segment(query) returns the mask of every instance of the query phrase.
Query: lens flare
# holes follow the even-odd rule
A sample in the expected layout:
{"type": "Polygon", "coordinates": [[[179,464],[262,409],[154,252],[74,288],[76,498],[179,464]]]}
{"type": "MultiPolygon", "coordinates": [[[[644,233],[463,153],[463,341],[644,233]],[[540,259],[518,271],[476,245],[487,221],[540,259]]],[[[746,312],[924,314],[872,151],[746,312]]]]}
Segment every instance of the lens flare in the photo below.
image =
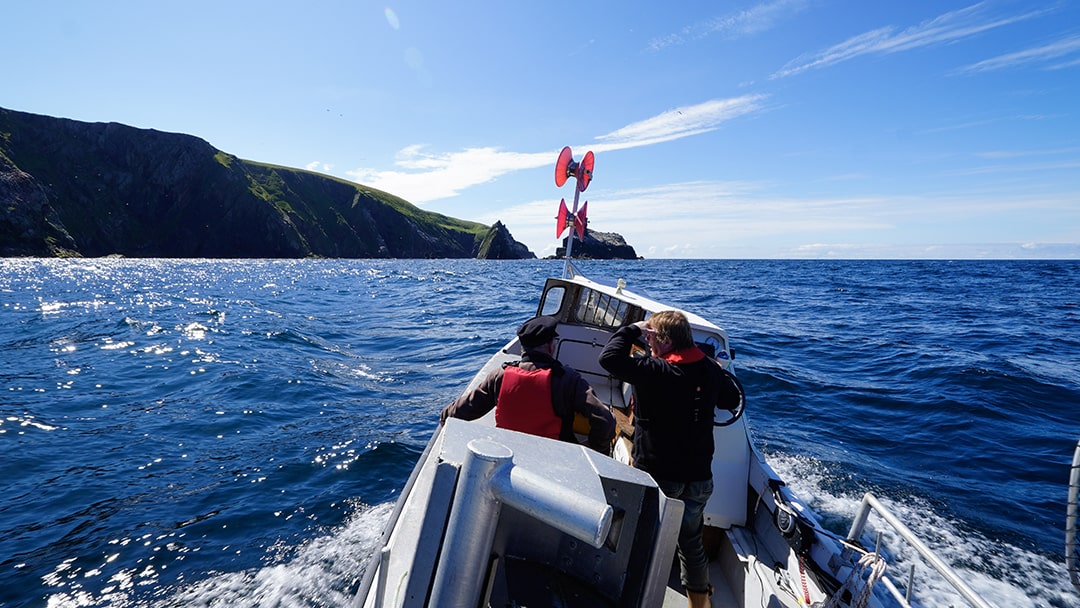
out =
{"type": "Polygon", "coordinates": [[[395,30],[400,30],[400,23],[398,18],[395,12],[390,8],[388,7],[384,9],[385,17],[389,25],[395,30]]]}

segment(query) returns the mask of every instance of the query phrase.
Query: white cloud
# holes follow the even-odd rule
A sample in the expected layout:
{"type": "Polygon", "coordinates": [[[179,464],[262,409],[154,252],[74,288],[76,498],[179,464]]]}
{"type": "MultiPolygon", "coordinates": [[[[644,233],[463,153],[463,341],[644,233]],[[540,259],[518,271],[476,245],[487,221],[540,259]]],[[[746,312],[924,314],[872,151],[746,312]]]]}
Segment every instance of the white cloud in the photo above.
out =
{"type": "MultiPolygon", "coordinates": [[[[883,200],[868,198],[816,200],[770,197],[762,193],[762,185],[746,182],[701,181],[609,192],[601,200],[589,202],[590,229],[621,234],[638,253],[647,257],[731,257],[760,241],[816,232],[853,231],[871,231],[889,228],[891,224],[879,217],[880,209],[887,206],[883,200]]],[[[559,244],[555,234],[555,211],[550,200],[527,203],[488,214],[477,221],[490,224],[502,219],[516,240],[524,243],[539,256],[551,255],[559,244]]]]}
{"type": "Polygon", "coordinates": [[[551,158],[557,156],[557,152],[529,153],[505,152],[493,147],[471,148],[458,152],[436,154],[424,152],[425,146],[419,144],[405,148],[398,153],[395,164],[406,171],[392,170],[360,169],[346,172],[348,176],[358,182],[396,195],[416,204],[454,196],[467,188],[489,182],[506,173],[543,166],[551,163],[551,158]]]}
{"type": "MultiPolygon", "coordinates": [[[[771,194],[764,183],[700,181],[605,193],[602,199],[589,202],[590,229],[621,234],[639,255],[652,258],[818,257],[875,258],[981,258],[1049,257],[1078,258],[1080,245],[1020,247],[1019,243],[1033,243],[1034,234],[1044,234],[1037,222],[1016,221],[1017,217],[1038,218],[1044,210],[1068,223],[1075,213],[1067,197],[1051,196],[1034,200],[1030,194],[989,198],[982,191],[968,195],[936,196],[797,198],[771,194]],[[997,237],[1001,234],[970,229],[973,216],[994,224],[993,217],[1011,222],[1015,243],[987,244],[987,237],[997,237]],[[961,234],[947,226],[966,226],[968,239],[984,239],[980,242],[941,244],[911,241],[914,235],[926,235],[926,226],[937,227],[933,234],[961,234]]],[[[540,257],[553,255],[559,243],[555,233],[555,210],[550,200],[540,200],[491,213],[477,220],[489,224],[501,219],[513,236],[540,257]]],[[[1057,236],[1069,242],[1076,236],[1066,231],[1057,236]]]]}
{"type": "Polygon", "coordinates": [[[1047,66],[1047,70],[1051,70],[1066,69],[1080,66],[1080,56],[1078,58],[1068,61],[1047,66]]]}
{"type": "Polygon", "coordinates": [[[1038,16],[1047,11],[1034,11],[1020,15],[996,18],[985,15],[987,5],[980,3],[944,14],[901,31],[892,26],[876,29],[853,37],[826,50],[800,57],[790,62],[769,78],[776,79],[799,74],[812,69],[827,67],[868,54],[890,54],[937,44],[953,42],[993,29],[1038,16]]]}
{"type": "Polygon", "coordinates": [[[1041,163],[1032,163],[1022,164],[1018,163],[998,164],[950,170],[944,173],[948,175],[959,176],[990,175],[1000,175],[1006,173],[1018,173],[1052,171],[1073,171],[1080,168],[1080,159],[1064,159],[1057,161],[1049,161],[1041,163]]]}
{"type": "Polygon", "coordinates": [[[752,94],[734,98],[712,100],[700,104],[672,109],[651,118],[628,125],[605,135],[599,136],[598,140],[605,143],[597,147],[600,152],[649,145],[678,139],[715,130],[722,123],[761,109],[766,95],[752,94]]]}
{"type": "MultiPolygon", "coordinates": [[[[1039,62],[1043,62],[1074,53],[1080,53],[1080,36],[1074,36],[1049,44],[999,56],[970,65],[956,71],[961,72],[983,72],[1014,67],[1039,62]]],[[[1080,61],[1080,57],[1067,63],[1048,66],[1053,69],[1075,65],[1080,61]]]]}
{"type": "MultiPolygon", "coordinates": [[[[494,147],[471,148],[458,152],[436,154],[426,152],[424,144],[416,144],[400,150],[395,160],[398,170],[357,169],[346,173],[351,179],[368,186],[394,194],[416,204],[455,196],[467,188],[492,181],[507,173],[549,165],[559,151],[532,153],[507,152],[494,147]]],[[[597,138],[602,144],[593,147],[598,152],[639,147],[683,138],[713,130],[726,121],[760,110],[766,97],[762,95],[747,95],[735,98],[711,100],[700,104],[680,107],[632,124],[597,138]]]]}
{"type": "Polygon", "coordinates": [[[772,257],[819,259],[945,259],[952,260],[973,259],[1080,259],[1080,245],[1064,243],[1022,243],[1004,242],[997,243],[918,244],[888,245],[865,243],[811,244],[797,247],[772,257]]]}
{"type": "Polygon", "coordinates": [[[652,39],[648,45],[649,50],[658,51],[667,47],[680,45],[690,41],[704,38],[716,34],[734,37],[750,35],[771,29],[779,19],[792,17],[807,6],[806,0],[776,0],[772,2],[757,5],[730,15],[699,21],[683,28],[679,32],[652,39]]]}

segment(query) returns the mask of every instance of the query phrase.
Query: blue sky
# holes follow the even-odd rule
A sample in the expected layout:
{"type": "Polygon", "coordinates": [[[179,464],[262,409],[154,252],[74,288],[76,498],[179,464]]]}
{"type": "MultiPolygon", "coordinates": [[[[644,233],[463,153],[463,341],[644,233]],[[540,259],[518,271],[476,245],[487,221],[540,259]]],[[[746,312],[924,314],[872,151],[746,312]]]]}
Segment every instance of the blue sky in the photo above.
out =
{"type": "Polygon", "coordinates": [[[580,200],[589,203],[590,228],[619,234],[648,258],[1080,258],[1080,3],[1061,0],[864,2],[852,0],[777,0],[721,2],[444,2],[98,1],[37,0],[4,6],[0,107],[54,116],[192,134],[242,158],[323,172],[392,192],[425,209],[490,225],[498,220],[540,257],[554,252],[558,200],[573,201],[573,186],[555,187],[553,165],[562,146],[596,154],[595,178],[580,200]]]}

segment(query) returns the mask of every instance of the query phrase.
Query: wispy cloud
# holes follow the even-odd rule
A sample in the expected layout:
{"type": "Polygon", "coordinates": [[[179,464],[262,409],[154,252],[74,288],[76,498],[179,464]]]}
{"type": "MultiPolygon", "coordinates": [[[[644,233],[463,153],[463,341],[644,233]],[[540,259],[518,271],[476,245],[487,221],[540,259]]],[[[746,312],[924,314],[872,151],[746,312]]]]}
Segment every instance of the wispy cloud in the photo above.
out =
{"type": "Polygon", "coordinates": [[[1061,63],[1055,64],[1047,67],[1047,69],[1055,70],[1058,69],[1064,69],[1076,67],[1080,66],[1080,56],[1078,58],[1061,63]]]}
{"type": "Polygon", "coordinates": [[[915,133],[922,135],[939,133],[962,130],[981,127],[992,124],[1001,120],[1001,118],[994,118],[960,123],[919,130],[915,133]]]}
{"type": "Polygon", "coordinates": [[[1043,149],[1027,150],[995,150],[977,153],[974,155],[981,158],[994,159],[1007,159],[1038,156],[1047,156],[1069,154],[1071,155],[1080,154],[1080,148],[1072,147],[1068,148],[1043,149]]]}
{"type": "Polygon", "coordinates": [[[711,100],[700,104],[675,108],[645,120],[628,125],[597,138],[602,144],[597,150],[607,151],[649,145],[678,139],[715,130],[720,124],[733,119],[762,109],[766,96],[755,94],[735,98],[711,100]]]}
{"type": "Polygon", "coordinates": [[[1008,173],[1020,173],[1054,171],[1074,171],[1080,168],[1080,159],[1063,159],[1058,161],[1049,161],[1041,163],[1007,163],[960,169],[955,169],[945,173],[949,175],[959,176],[992,175],[998,176],[1008,173]]]}
{"type": "Polygon", "coordinates": [[[790,62],[769,78],[776,79],[796,75],[814,69],[826,67],[866,55],[875,54],[888,54],[906,51],[933,45],[953,42],[997,28],[1045,14],[1045,10],[1033,11],[1018,15],[999,17],[988,15],[986,3],[981,3],[944,14],[903,30],[890,25],[855,36],[841,43],[819,52],[802,56],[790,62]]]}
{"type": "MultiPolygon", "coordinates": [[[[1045,63],[1073,54],[1080,55],[1080,36],[1073,36],[1045,45],[999,56],[960,68],[957,72],[976,73],[1016,67],[1038,63],[1045,63]]],[[[1063,63],[1059,62],[1044,66],[1048,69],[1060,69],[1066,67],[1072,67],[1080,64],[1080,57],[1075,57],[1063,63]]]]}
{"type": "Polygon", "coordinates": [[[396,195],[417,204],[454,196],[464,189],[491,181],[502,175],[515,171],[548,165],[557,152],[527,153],[508,152],[493,147],[471,148],[456,152],[444,153],[426,153],[424,144],[416,144],[403,149],[396,155],[395,164],[400,170],[359,169],[346,172],[348,176],[358,182],[396,195]]]}
{"type": "Polygon", "coordinates": [[[732,14],[703,20],[682,28],[679,32],[652,39],[647,46],[650,51],[658,51],[668,47],[681,45],[687,42],[704,38],[714,35],[723,35],[731,37],[738,37],[750,35],[771,29],[779,19],[792,17],[806,7],[807,0],[775,0],[732,14]]]}
{"type": "MultiPolygon", "coordinates": [[[[351,179],[377,189],[386,191],[418,204],[451,197],[470,187],[489,182],[509,173],[549,165],[559,151],[527,153],[505,151],[494,147],[471,148],[456,152],[444,153],[427,153],[425,144],[417,144],[401,150],[395,160],[396,170],[361,169],[345,172],[351,179]]],[[[735,98],[711,100],[700,104],[680,107],[623,127],[597,138],[600,143],[591,147],[597,152],[639,147],[684,138],[714,130],[726,121],[762,110],[766,96],[761,95],[747,95],[735,98]]]]}

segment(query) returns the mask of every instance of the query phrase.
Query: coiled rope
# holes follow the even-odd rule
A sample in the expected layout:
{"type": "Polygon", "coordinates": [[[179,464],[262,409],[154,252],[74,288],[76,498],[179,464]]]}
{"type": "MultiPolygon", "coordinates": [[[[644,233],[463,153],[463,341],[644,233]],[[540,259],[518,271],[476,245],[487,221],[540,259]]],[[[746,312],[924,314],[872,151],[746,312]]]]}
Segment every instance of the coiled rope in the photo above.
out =
{"type": "Polygon", "coordinates": [[[823,608],[840,608],[841,598],[848,597],[856,598],[848,605],[852,608],[865,608],[869,601],[874,586],[883,575],[886,569],[886,563],[883,557],[876,553],[866,553],[859,559],[858,563],[842,586],[826,600],[823,608]],[[867,579],[863,582],[864,573],[867,579]]]}

